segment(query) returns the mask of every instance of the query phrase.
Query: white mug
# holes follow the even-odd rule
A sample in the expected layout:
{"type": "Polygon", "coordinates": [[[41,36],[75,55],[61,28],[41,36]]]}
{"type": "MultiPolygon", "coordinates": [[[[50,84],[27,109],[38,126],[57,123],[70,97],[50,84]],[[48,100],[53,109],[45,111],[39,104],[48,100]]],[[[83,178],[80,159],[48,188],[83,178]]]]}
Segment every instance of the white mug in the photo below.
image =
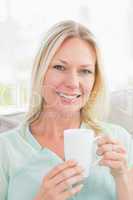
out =
{"type": "Polygon", "coordinates": [[[90,172],[90,168],[95,165],[99,162],[101,158],[100,159],[96,159],[96,150],[97,146],[96,142],[99,137],[95,137],[94,132],[92,129],[67,129],[65,130],[64,131],[64,146],[65,160],[69,160],[70,159],[75,160],[77,161],[79,165],[83,167],[85,171],[84,175],[86,176],[84,177],[88,177],[90,172]]]}

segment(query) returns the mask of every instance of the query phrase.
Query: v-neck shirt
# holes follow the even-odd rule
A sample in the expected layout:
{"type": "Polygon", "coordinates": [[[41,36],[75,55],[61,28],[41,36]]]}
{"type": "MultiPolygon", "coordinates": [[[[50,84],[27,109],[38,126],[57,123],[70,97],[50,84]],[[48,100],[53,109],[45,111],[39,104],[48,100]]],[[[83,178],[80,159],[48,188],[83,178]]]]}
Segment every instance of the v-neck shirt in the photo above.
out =
{"type": "MultiPolygon", "coordinates": [[[[43,178],[56,166],[64,162],[57,154],[48,148],[41,146],[33,135],[30,131],[28,124],[22,124],[17,128],[1,134],[0,137],[0,200],[34,200],[35,197],[40,188],[43,178]]],[[[91,171],[89,176],[84,181],[84,188],[70,200],[116,200],[116,191],[115,182],[113,177],[110,173],[109,167],[100,166],[98,165],[93,167],[91,171]]],[[[132,136],[124,129],[122,127],[107,123],[102,123],[103,129],[103,133],[121,141],[124,145],[127,151],[127,157],[129,166],[133,165],[133,143],[132,136]]],[[[88,128],[83,122],[80,128],[88,128]]]]}

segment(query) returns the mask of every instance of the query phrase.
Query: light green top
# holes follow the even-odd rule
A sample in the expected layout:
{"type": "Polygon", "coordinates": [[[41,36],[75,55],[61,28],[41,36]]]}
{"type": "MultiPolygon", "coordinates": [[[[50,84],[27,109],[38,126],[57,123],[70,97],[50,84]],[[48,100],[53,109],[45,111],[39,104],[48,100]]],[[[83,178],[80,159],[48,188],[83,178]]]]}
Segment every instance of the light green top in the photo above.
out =
{"type": "MultiPolygon", "coordinates": [[[[42,148],[34,137],[29,130],[28,126],[22,124],[21,126],[5,133],[0,134],[0,200],[33,200],[39,189],[43,178],[52,168],[61,163],[64,162],[60,157],[53,152],[47,148],[42,148]]],[[[70,199],[79,200],[116,200],[115,182],[113,178],[110,173],[109,168],[97,165],[91,171],[89,177],[85,179],[83,189],[75,197],[70,199]]],[[[131,135],[124,129],[118,126],[110,124],[103,123],[103,133],[111,136],[121,141],[125,146],[127,150],[128,156],[128,162],[130,166],[133,164],[133,143],[131,135]]],[[[87,128],[83,123],[80,128],[87,128]]]]}

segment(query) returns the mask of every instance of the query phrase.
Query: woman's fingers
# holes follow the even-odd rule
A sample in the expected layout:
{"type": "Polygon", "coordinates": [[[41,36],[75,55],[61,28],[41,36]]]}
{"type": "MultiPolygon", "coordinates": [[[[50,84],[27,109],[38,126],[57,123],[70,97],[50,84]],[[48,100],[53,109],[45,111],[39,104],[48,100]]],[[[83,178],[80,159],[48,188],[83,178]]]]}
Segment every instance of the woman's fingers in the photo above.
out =
{"type": "Polygon", "coordinates": [[[82,175],[76,175],[78,176],[74,176],[67,179],[63,181],[54,187],[58,189],[55,189],[59,192],[65,192],[63,191],[72,189],[72,185],[80,183],[82,180],[83,182],[84,176],[82,175]]]}
{"type": "Polygon", "coordinates": [[[53,185],[54,184],[55,185],[60,183],[61,182],[66,180],[71,177],[75,175],[82,175],[84,171],[84,169],[79,166],[75,166],[70,168],[65,168],[61,173],[56,175],[51,181],[53,185]]]}
{"type": "Polygon", "coordinates": [[[111,138],[112,137],[105,136],[103,137],[101,137],[98,141],[98,145],[97,154],[102,156],[102,158],[99,163],[101,165],[107,166],[111,169],[111,173],[114,177],[126,173],[127,169],[127,153],[125,148],[122,144],[122,143],[116,140],[111,138]]]}
{"type": "Polygon", "coordinates": [[[108,136],[103,136],[101,137],[97,140],[97,143],[99,147],[105,144],[116,144],[119,142],[114,139],[108,136]]]}
{"type": "Polygon", "coordinates": [[[114,160],[104,160],[102,164],[99,165],[102,165],[107,166],[111,168],[112,169],[121,171],[121,170],[125,169],[126,163],[126,161],[124,166],[122,162],[117,160],[118,161],[114,160]]]}
{"type": "Polygon", "coordinates": [[[61,196],[61,200],[66,199],[65,195],[66,196],[70,197],[72,196],[80,190],[79,186],[72,186],[75,184],[79,184],[84,178],[83,174],[84,170],[83,168],[78,165],[76,161],[69,160],[61,164],[56,167],[51,171],[50,171],[48,175],[44,177],[42,188],[45,192],[45,196],[50,197],[54,195],[59,197],[59,200],[61,196]]]}
{"type": "Polygon", "coordinates": [[[102,155],[107,152],[111,152],[112,151],[120,153],[126,153],[126,149],[121,145],[117,144],[105,144],[101,145],[99,148],[98,146],[97,153],[98,155],[102,155]]]}
{"type": "Polygon", "coordinates": [[[103,156],[100,162],[101,163],[105,162],[109,160],[114,161],[122,161],[126,160],[126,154],[123,154],[115,152],[106,152],[103,156]]]}
{"type": "Polygon", "coordinates": [[[72,167],[77,165],[77,162],[73,160],[70,160],[66,161],[66,162],[59,165],[52,169],[54,170],[50,171],[50,173],[48,173],[47,178],[50,179],[54,177],[58,174],[61,173],[61,172],[69,167],[72,167]]]}
{"type": "Polygon", "coordinates": [[[60,199],[63,200],[65,200],[72,197],[73,196],[77,193],[79,193],[83,187],[83,184],[79,184],[81,185],[78,185],[64,192],[60,195],[60,199]]]}

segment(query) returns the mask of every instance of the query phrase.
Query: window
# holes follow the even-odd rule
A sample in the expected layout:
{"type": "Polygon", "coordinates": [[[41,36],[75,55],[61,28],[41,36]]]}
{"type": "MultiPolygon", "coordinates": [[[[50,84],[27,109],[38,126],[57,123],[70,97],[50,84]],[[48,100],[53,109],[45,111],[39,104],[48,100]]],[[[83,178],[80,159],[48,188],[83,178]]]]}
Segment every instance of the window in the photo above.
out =
{"type": "Polygon", "coordinates": [[[130,0],[114,0],[110,1],[102,0],[103,1],[94,0],[86,1],[88,0],[60,1],[62,0],[54,1],[50,0],[46,2],[42,0],[39,1],[35,0],[25,0],[21,1],[15,0],[0,0],[0,33],[1,31],[0,43],[0,114],[2,114],[19,110],[26,110],[29,91],[29,87],[30,75],[34,57],[43,34],[51,25],[60,20],[67,19],[75,19],[87,25],[95,34],[102,52],[106,76],[109,83],[110,91],[115,90],[121,87],[133,86],[133,55],[132,51],[133,47],[133,40],[132,35],[133,29],[133,25],[131,20],[133,16],[133,12],[130,0]]]}

